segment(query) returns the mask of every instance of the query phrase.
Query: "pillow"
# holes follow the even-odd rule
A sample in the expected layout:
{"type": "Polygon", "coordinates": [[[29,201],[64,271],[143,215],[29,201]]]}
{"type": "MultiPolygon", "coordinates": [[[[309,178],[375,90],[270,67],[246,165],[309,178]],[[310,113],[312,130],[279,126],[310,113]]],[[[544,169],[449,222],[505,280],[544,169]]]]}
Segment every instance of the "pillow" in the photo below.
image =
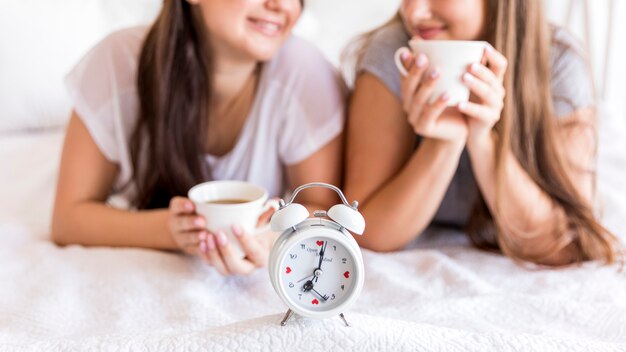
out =
{"type": "Polygon", "coordinates": [[[89,49],[109,33],[119,28],[151,22],[156,16],[162,4],[162,0],[64,0],[60,1],[38,0],[3,0],[0,5],[0,78],[0,132],[39,129],[62,126],[67,122],[72,107],[63,84],[63,77],[89,49]]]}

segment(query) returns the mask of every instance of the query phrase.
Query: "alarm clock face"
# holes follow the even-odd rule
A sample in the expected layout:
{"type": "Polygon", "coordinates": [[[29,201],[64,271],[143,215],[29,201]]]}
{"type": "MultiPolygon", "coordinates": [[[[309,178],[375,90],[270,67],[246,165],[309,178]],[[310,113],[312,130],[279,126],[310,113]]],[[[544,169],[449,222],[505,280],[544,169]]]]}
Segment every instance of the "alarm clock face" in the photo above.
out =
{"type": "Polygon", "coordinates": [[[356,289],[360,290],[363,280],[361,276],[362,260],[359,255],[350,247],[345,239],[339,239],[336,232],[329,236],[324,236],[324,231],[317,230],[315,236],[305,236],[302,240],[291,242],[285,248],[277,269],[279,273],[277,285],[296,311],[310,315],[325,315],[339,309],[354,298],[356,289]]]}

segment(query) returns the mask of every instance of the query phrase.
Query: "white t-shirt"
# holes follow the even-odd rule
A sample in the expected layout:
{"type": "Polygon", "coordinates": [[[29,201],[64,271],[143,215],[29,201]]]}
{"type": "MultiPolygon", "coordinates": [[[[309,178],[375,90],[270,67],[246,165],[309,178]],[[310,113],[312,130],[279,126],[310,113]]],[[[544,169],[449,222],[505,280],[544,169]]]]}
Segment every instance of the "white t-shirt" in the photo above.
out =
{"type": "MultiPolygon", "coordinates": [[[[343,127],[346,89],[338,73],[315,47],[301,39],[292,36],[272,59],[263,65],[253,105],[234,148],[227,154],[221,157],[206,155],[214,180],[245,180],[265,187],[271,197],[282,196],[286,191],[285,166],[299,163],[320,149],[342,132],[343,127]]],[[[135,185],[131,182],[132,170],[129,142],[138,117],[139,103],[136,82],[138,62],[143,41],[148,31],[148,27],[134,27],[115,32],[91,49],[68,75],[65,82],[75,108],[96,144],[107,159],[119,165],[119,172],[110,202],[117,207],[128,207],[136,191],[135,185]]]]}

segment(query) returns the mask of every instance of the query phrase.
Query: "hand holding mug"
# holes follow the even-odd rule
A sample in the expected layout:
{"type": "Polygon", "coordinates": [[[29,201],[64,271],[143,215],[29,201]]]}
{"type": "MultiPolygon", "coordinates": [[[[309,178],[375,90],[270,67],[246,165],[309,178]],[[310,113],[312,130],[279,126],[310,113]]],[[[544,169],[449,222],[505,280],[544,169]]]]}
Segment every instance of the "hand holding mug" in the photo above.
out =
{"type": "Polygon", "coordinates": [[[467,71],[463,76],[463,80],[473,95],[469,102],[462,102],[458,104],[459,111],[468,117],[468,125],[469,129],[468,144],[470,146],[480,143],[491,136],[491,132],[494,125],[499,121],[504,105],[504,100],[506,93],[503,83],[508,64],[507,59],[500,53],[488,45],[484,52],[483,60],[479,63],[470,64],[467,71]]]}
{"type": "Polygon", "coordinates": [[[232,275],[247,275],[251,273],[255,270],[266,266],[272,244],[278,234],[269,231],[252,237],[245,229],[238,225],[233,225],[231,230],[238,243],[231,243],[223,230],[219,230],[215,235],[210,233],[201,237],[199,249],[200,249],[200,254],[207,263],[215,268],[221,274],[225,276],[232,275]],[[241,248],[245,256],[243,258],[238,250],[234,250],[234,248],[241,248]]]}
{"type": "Polygon", "coordinates": [[[271,244],[274,234],[269,231],[269,218],[278,207],[278,202],[275,198],[268,200],[268,195],[265,189],[250,183],[239,181],[211,181],[193,187],[189,192],[189,198],[193,201],[196,211],[205,221],[206,230],[199,234],[198,249],[207,262],[216,267],[219,272],[225,275],[236,274],[248,274],[255,268],[265,265],[271,244]]]}
{"type": "MultiPolygon", "coordinates": [[[[427,55],[416,51],[412,52],[405,48],[401,48],[396,53],[396,63],[402,75],[401,94],[403,109],[407,115],[408,121],[415,133],[424,137],[453,141],[465,140],[468,134],[466,121],[462,115],[457,109],[448,107],[452,97],[445,87],[441,88],[442,70],[438,66],[431,63],[427,55]]],[[[419,41],[413,39],[411,42],[415,47],[419,41]]]]}
{"type": "Polygon", "coordinates": [[[204,218],[195,213],[195,203],[184,197],[175,197],[171,199],[169,206],[168,227],[173,239],[180,250],[190,254],[197,254],[200,240],[203,234],[206,236],[205,222],[204,218]]]}

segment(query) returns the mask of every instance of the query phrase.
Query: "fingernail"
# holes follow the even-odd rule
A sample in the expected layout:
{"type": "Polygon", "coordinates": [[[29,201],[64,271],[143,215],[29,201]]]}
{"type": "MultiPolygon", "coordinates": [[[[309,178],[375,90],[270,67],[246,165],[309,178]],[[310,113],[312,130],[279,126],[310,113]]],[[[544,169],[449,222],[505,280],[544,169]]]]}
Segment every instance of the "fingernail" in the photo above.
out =
{"type": "Polygon", "coordinates": [[[408,60],[410,56],[410,55],[407,51],[403,51],[401,54],[401,59],[404,61],[408,60]]]}
{"type": "Polygon", "coordinates": [[[200,250],[201,252],[206,254],[208,252],[207,243],[208,242],[202,241],[200,243],[200,250]]]}
{"type": "Polygon", "coordinates": [[[193,211],[193,204],[189,202],[186,202],[184,205],[185,210],[191,211],[192,209],[193,211]]]}
{"type": "Polygon", "coordinates": [[[462,78],[468,82],[472,82],[474,80],[474,76],[470,75],[472,74],[466,73],[462,76],[464,77],[462,78]]]}
{"type": "Polygon", "coordinates": [[[219,231],[217,234],[217,241],[220,247],[221,246],[225,246],[227,243],[227,238],[224,232],[223,231],[219,231]]]}
{"type": "Polygon", "coordinates": [[[204,225],[204,220],[201,218],[196,218],[194,221],[194,225],[196,225],[198,227],[203,227],[204,225]]]}
{"type": "Polygon", "coordinates": [[[430,75],[429,75],[432,80],[433,78],[433,80],[439,77],[439,73],[437,69],[435,69],[431,71],[430,75]]]}
{"type": "Polygon", "coordinates": [[[216,244],[215,241],[214,236],[210,235],[207,237],[206,243],[208,250],[213,250],[216,248],[216,244]]]}
{"type": "Polygon", "coordinates": [[[487,44],[486,49],[486,51],[490,53],[495,50],[493,46],[491,44],[487,44]]]}
{"type": "Polygon", "coordinates": [[[207,233],[205,232],[200,232],[198,236],[198,239],[201,241],[206,241],[207,237],[207,233]]]}
{"type": "Polygon", "coordinates": [[[475,63],[474,63],[470,66],[470,70],[474,72],[478,71],[479,67],[479,64],[475,63]]]}
{"type": "Polygon", "coordinates": [[[465,102],[460,102],[458,105],[459,110],[465,110],[466,106],[467,108],[467,103],[465,102]]]}
{"type": "Polygon", "coordinates": [[[444,102],[449,100],[450,98],[449,94],[446,92],[444,92],[441,97],[440,99],[444,102]]]}
{"type": "Polygon", "coordinates": [[[243,233],[241,226],[237,224],[234,224],[232,227],[233,234],[238,237],[240,237],[244,234],[243,233]]]}
{"type": "Polygon", "coordinates": [[[418,68],[422,68],[426,65],[427,59],[425,55],[424,54],[420,54],[416,60],[416,64],[418,68]]]}

